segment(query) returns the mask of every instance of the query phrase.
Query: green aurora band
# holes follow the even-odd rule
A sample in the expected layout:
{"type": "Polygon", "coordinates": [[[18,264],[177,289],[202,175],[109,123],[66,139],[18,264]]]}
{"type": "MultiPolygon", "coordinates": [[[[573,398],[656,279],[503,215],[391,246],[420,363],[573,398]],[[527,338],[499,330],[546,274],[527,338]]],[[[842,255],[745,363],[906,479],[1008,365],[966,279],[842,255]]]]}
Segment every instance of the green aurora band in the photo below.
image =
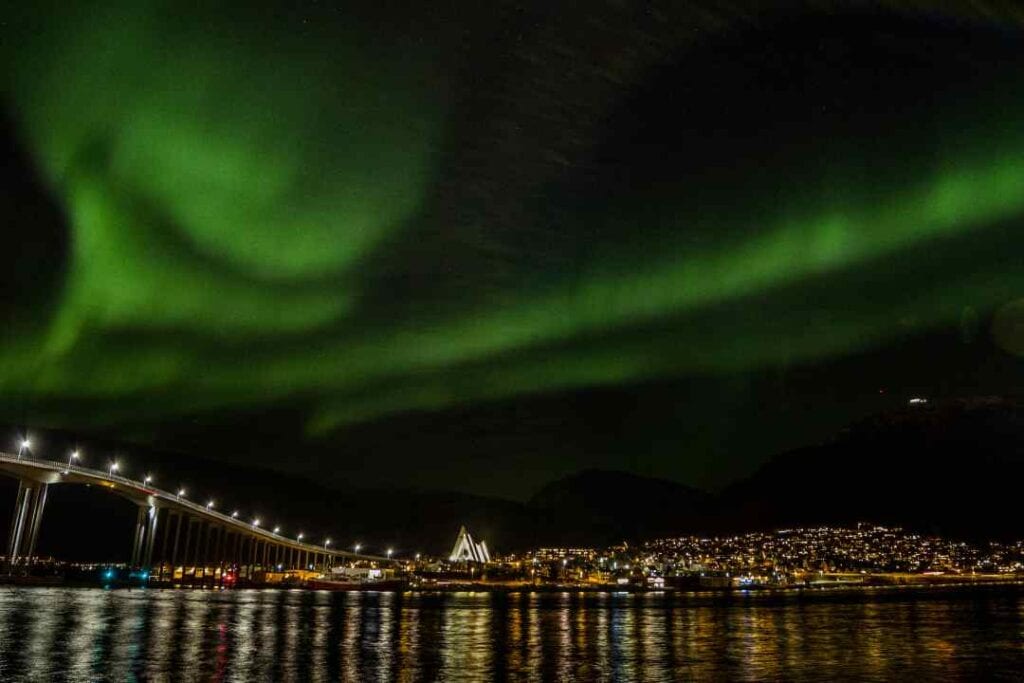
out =
{"type": "MultiPolygon", "coordinates": [[[[699,246],[661,234],[626,259],[598,250],[544,279],[523,276],[454,308],[368,305],[382,296],[373,265],[397,246],[419,240],[453,129],[451,96],[438,47],[394,48],[399,40],[345,23],[344,40],[313,27],[300,39],[287,30],[257,31],[240,22],[184,20],[158,6],[85,8],[59,20],[29,11],[21,20],[37,27],[7,48],[6,100],[47,185],[67,215],[71,258],[55,307],[39,331],[6,339],[0,350],[0,384],[9,416],[27,404],[54,419],[88,402],[88,425],[157,419],[206,410],[241,409],[299,401],[309,406],[309,429],[316,434],[402,411],[427,410],[511,396],[672,376],[737,372],[778,364],[803,363],[872,349],[903,335],[957,322],[967,307],[986,313],[1024,289],[1024,274],[1009,247],[1020,246],[1007,227],[1024,215],[1023,89],[1015,78],[994,97],[979,97],[967,107],[932,106],[949,136],[927,142],[935,161],[886,169],[884,184],[838,178],[719,216],[666,187],[643,201],[654,207],[634,218],[630,201],[608,200],[546,229],[568,231],[595,220],[626,234],[652,213],[683,235],[691,223],[724,238],[699,246]]],[[[864,167],[898,164],[891,159],[867,159],[864,167]]]]}

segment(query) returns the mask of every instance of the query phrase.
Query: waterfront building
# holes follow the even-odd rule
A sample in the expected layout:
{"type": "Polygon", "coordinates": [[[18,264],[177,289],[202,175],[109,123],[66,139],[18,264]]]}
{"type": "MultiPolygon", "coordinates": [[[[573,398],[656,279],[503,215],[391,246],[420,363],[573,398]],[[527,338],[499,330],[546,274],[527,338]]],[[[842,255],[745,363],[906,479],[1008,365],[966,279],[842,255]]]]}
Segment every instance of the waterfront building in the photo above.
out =
{"type": "Polygon", "coordinates": [[[465,562],[485,563],[490,562],[490,554],[485,541],[478,543],[474,542],[471,536],[464,525],[460,529],[452,550],[449,557],[449,561],[454,562],[465,562]]]}

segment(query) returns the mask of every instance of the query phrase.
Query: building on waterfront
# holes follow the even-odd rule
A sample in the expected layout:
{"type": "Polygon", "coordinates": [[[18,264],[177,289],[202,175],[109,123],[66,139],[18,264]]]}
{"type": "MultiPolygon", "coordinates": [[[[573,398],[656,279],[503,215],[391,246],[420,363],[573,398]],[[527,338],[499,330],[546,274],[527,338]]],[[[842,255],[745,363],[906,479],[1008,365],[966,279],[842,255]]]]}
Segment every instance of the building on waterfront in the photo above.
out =
{"type": "Polygon", "coordinates": [[[479,543],[475,543],[464,525],[462,526],[456,540],[449,558],[450,562],[460,562],[465,561],[470,562],[485,563],[490,562],[490,555],[485,540],[479,543]]]}

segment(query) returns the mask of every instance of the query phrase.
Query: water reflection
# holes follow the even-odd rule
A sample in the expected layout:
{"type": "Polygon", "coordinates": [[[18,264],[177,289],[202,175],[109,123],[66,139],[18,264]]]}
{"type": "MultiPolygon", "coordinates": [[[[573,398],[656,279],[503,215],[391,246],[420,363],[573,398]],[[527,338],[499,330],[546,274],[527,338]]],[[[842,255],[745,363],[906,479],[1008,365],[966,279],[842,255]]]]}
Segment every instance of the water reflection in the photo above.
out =
{"type": "Polygon", "coordinates": [[[933,678],[1016,677],[1024,667],[1024,593],[1015,588],[958,593],[953,591],[852,593],[841,596],[561,594],[412,594],[281,591],[122,591],[0,588],[0,681],[59,681],[203,679],[212,681],[568,680],[783,679],[787,680],[933,678]]]}

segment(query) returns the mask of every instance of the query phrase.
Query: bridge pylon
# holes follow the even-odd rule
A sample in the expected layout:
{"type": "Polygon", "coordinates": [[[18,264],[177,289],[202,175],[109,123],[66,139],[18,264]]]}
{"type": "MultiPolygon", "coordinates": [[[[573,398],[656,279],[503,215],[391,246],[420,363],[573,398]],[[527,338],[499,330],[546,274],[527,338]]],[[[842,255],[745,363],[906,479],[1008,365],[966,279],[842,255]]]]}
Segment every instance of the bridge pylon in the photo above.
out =
{"type": "Polygon", "coordinates": [[[31,558],[34,554],[47,496],[48,484],[28,479],[20,479],[14,514],[12,520],[7,553],[9,571],[13,571],[19,560],[31,558]]]}

